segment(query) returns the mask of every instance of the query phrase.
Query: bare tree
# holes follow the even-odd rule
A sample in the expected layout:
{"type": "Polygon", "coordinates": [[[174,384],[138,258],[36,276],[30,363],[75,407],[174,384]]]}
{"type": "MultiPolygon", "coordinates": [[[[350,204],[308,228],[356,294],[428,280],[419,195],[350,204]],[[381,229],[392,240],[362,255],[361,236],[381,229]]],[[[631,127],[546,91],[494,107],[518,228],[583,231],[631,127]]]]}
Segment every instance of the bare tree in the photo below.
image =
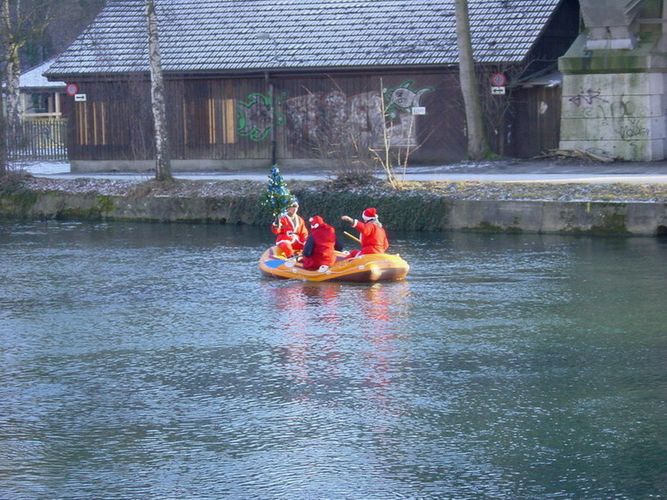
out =
{"type": "Polygon", "coordinates": [[[475,69],[478,77],[478,87],[481,91],[480,100],[485,129],[490,151],[496,153],[501,156],[505,156],[505,148],[509,144],[511,133],[511,122],[513,111],[517,103],[515,93],[519,87],[511,84],[506,87],[506,94],[494,95],[483,90],[489,86],[493,74],[500,73],[504,74],[509,82],[515,83],[519,80],[520,76],[525,74],[532,61],[527,61],[521,64],[501,64],[491,67],[478,64],[475,69]]]}
{"type": "MultiPolygon", "coordinates": [[[[69,46],[94,19],[104,6],[106,0],[48,0],[52,5],[51,18],[41,37],[34,41],[33,51],[42,56],[47,58],[59,53],[65,48],[69,46]]],[[[40,63],[41,59],[30,61],[34,64],[40,63]]],[[[35,1],[33,0],[21,0],[25,1],[35,1]]]]}
{"type": "MultiPolygon", "coordinates": [[[[356,182],[363,182],[373,178],[374,163],[368,153],[368,149],[372,145],[374,132],[368,130],[370,123],[355,117],[355,108],[346,92],[330,74],[328,79],[336,90],[330,91],[313,91],[305,86],[301,86],[306,94],[288,100],[283,107],[291,125],[287,129],[287,133],[292,135],[288,140],[295,144],[301,143],[311,152],[315,153],[321,162],[336,169],[336,177],[341,180],[356,182]],[[319,113],[313,114],[309,113],[308,109],[319,109],[319,113]]],[[[379,116],[379,95],[370,92],[364,99],[364,104],[371,108],[377,107],[379,116]]]]}
{"type": "Polygon", "coordinates": [[[151,99],[154,122],[154,137],[156,160],[156,169],[155,178],[159,181],[172,181],[171,164],[169,149],[168,131],[166,125],[166,114],[165,91],[159,44],[157,18],[154,0],[146,0],[146,10],[148,33],[148,44],[151,81],[151,99]]]}
{"type": "Polygon", "coordinates": [[[329,77],[336,89],[329,92],[313,92],[305,87],[306,95],[291,99],[285,107],[287,115],[290,119],[295,144],[305,136],[304,142],[325,162],[332,162],[337,170],[337,181],[345,183],[364,183],[374,180],[374,172],[379,165],[391,187],[398,189],[400,185],[397,169],[402,169],[404,181],[410,156],[428,140],[429,134],[419,142],[416,127],[416,118],[411,109],[419,104],[419,99],[423,93],[433,91],[432,87],[415,91],[409,88],[413,81],[405,82],[401,87],[385,88],[383,79],[379,78],[379,89],[365,92],[350,97],[333,78],[329,77]],[[317,114],[309,114],[309,109],[320,109],[317,114]]]}
{"type": "Polygon", "coordinates": [[[4,70],[2,80],[5,87],[5,93],[7,105],[7,120],[9,123],[9,129],[16,129],[20,120],[19,101],[20,56],[19,51],[22,41],[15,28],[15,22],[9,0],[2,0],[2,7],[0,11],[0,31],[3,50],[2,56],[4,70]]]}
{"type": "Polygon", "coordinates": [[[6,130],[5,123],[4,100],[3,92],[0,91],[0,177],[4,175],[8,172],[8,156],[7,151],[6,130]]]}
{"type": "Polygon", "coordinates": [[[472,48],[467,0],[455,0],[457,39],[459,54],[459,65],[460,81],[466,115],[468,147],[468,154],[471,159],[476,160],[482,159],[490,152],[484,131],[474,60],[472,48]]]}
{"type": "Polygon", "coordinates": [[[14,134],[18,131],[20,123],[20,86],[21,62],[20,51],[29,41],[37,37],[47,27],[51,14],[51,3],[47,0],[32,1],[25,5],[19,0],[0,0],[2,3],[0,7],[0,40],[2,44],[2,52],[0,56],[4,62],[3,80],[5,84],[7,110],[6,114],[7,126],[10,133],[14,134]]]}
{"type": "Polygon", "coordinates": [[[397,169],[402,169],[402,180],[405,180],[410,155],[419,149],[428,139],[431,133],[417,141],[416,124],[416,116],[412,113],[413,106],[418,105],[420,95],[433,89],[427,88],[414,92],[404,88],[392,89],[385,88],[383,81],[380,77],[380,91],[379,104],[381,115],[381,136],[380,147],[370,147],[369,151],[376,163],[380,165],[385,174],[387,180],[394,189],[398,189],[401,182],[396,174],[397,169]],[[405,99],[405,103],[398,105],[403,109],[403,113],[397,112],[396,98],[400,101],[405,99]],[[404,126],[407,121],[407,128],[404,126]]]}

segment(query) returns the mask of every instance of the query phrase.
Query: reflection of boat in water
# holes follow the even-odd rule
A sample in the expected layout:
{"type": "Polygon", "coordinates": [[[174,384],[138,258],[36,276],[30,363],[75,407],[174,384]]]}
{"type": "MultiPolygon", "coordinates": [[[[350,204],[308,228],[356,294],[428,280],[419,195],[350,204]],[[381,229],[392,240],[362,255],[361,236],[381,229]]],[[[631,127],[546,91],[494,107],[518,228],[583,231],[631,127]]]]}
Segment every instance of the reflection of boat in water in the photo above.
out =
{"type": "Polygon", "coordinates": [[[374,254],[362,255],[347,260],[343,253],[336,252],[338,260],[333,265],[325,269],[311,271],[303,269],[301,264],[289,260],[277,253],[277,247],[273,246],[266,250],[262,255],[259,261],[259,267],[263,274],[273,277],[317,282],[326,281],[372,282],[381,281],[397,281],[405,278],[409,270],[409,265],[398,254],[374,254]]]}

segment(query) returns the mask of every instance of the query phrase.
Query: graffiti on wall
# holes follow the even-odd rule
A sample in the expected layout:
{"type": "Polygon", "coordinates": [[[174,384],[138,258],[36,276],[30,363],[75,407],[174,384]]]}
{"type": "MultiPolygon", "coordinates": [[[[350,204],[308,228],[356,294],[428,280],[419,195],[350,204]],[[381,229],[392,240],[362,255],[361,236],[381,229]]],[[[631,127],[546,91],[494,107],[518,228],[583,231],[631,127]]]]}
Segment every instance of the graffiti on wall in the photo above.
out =
{"type": "Polygon", "coordinates": [[[640,120],[636,118],[631,118],[624,123],[620,124],[617,128],[617,130],[622,139],[627,140],[637,139],[642,138],[647,138],[649,134],[648,128],[643,126],[640,120]]]}
{"type": "Polygon", "coordinates": [[[413,147],[417,146],[416,115],[412,113],[413,107],[421,107],[421,99],[423,95],[434,90],[431,86],[419,89],[413,87],[415,81],[411,80],[407,80],[395,87],[383,89],[383,94],[386,117],[388,120],[388,127],[390,136],[391,144],[395,146],[406,147],[413,147]]]}
{"type": "Polygon", "coordinates": [[[369,148],[375,149],[384,147],[384,137],[386,132],[388,143],[393,147],[417,146],[417,134],[416,121],[419,117],[412,114],[412,107],[420,105],[420,98],[433,88],[413,89],[413,80],[408,80],[396,87],[383,89],[384,97],[377,91],[370,91],[349,95],[339,90],[327,92],[310,92],[286,99],[284,103],[285,113],[289,120],[288,134],[295,143],[306,142],[321,150],[334,145],[337,150],[350,149],[367,152],[369,148]],[[385,113],[383,117],[383,103],[385,113]]]}
{"type": "Polygon", "coordinates": [[[569,101],[573,103],[575,106],[579,107],[583,105],[591,105],[597,102],[602,102],[607,103],[608,101],[601,97],[601,90],[599,89],[595,90],[590,88],[585,91],[583,89],[576,95],[569,98],[569,101]]]}
{"type": "Polygon", "coordinates": [[[591,143],[596,145],[596,152],[612,157],[621,157],[625,159],[641,159],[646,157],[650,148],[648,141],[651,135],[650,122],[650,104],[642,96],[617,94],[613,95],[603,94],[601,89],[589,88],[584,91],[583,87],[578,94],[563,102],[569,107],[566,114],[571,120],[573,128],[572,134],[575,138],[575,142],[591,143]]]}
{"type": "Polygon", "coordinates": [[[371,148],[376,149],[384,147],[384,132],[391,147],[416,146],[417,140],[416,120],[420,118],[403,112],[394,120],[386,120],[382,112],[382,98],[379,91],[370,91],[349,96],[340,91],[336,91],[312,93],[287,99],[285,103],[285,111],[289,119],[288,132],[294,142],[306,142],[318,149],[353,149],[366,152],[371,148]]]}
{"type": "Polygon", "coordinates": [[[272,116],[272,107],[271,96],[259,93],[248,94],[245,101],[239,101],[237,105],[237,113],[238,131],[240,135],[246,137],[255,142],[261,142],[269,138],[274,125],[279,126],[283,124],[285,120],[284,115],[275,109],[275,117],[272,116]]]}
{"type": "Polygon", "coordinates": [[[396,87],[383,89],[385,104],[385,109],[388,116],[391,120],[397,119],[400,114],[411,114],[412,107],[419,107],[421,98],[423,95],[434,90],[433,88],[427,87],[417,90],[412,88],[414,80],[407,80],[396,87]]]}
{"type": "Polygon", "coordinates": [[[288,129],[289,141],[295,144],[304,144],[323,153],[327,150],[334,149],[334,145],[340,145],[335,149],[345,148],[350,141],[356,141],[356,147],[365,151],[381,138],[382,113],[379,92],[367,92],[349,96],[338,90],[328,92],[311,92],[286,99],[284,106],[285,113],[288,118],[288,129]]]}
{"type": "Polygon", "coordinates": [[[577,95],[569,98],[570,102],[580,110],[582,118],[598,120],[600,125],[594,130],[603,130],[610,127],[616,136],[626,141],[647,139],[649,135],[649,129],[643,125],[643,118],[639,114],[634,103],[623,96],[614,97],[611,101],[602,97],[600,90],[589,89],[581,92],[577,95]]]}
{"type": "Polygon", "coordinates": [[[395,87],[383,89],[384,97],[377,90],[348,95],[340,90],[325,92],[311,92],[306,89],[304,94],[289,98],[284,94],[278,95],[273,123],[271,96],[263,93],[251,93],[237,103],[237,121],[239,135],[259,143],[270,138],[272,128],[287,124],[286,139],[293,144],[306,143],[313,147],[326,149],[325,144],[341,144],[353,142],[355,148],[365,151],[383,146],[385,132],[392,147],[417,146],[416,121],[419,117],[412,114],[412,107],[419,106],[423,94],[434,90],[430,87],[418,89],[413,87],[413,80],[408,80],[395,87]],[[385,117],[382,111],[384,103],[385,117]]]}

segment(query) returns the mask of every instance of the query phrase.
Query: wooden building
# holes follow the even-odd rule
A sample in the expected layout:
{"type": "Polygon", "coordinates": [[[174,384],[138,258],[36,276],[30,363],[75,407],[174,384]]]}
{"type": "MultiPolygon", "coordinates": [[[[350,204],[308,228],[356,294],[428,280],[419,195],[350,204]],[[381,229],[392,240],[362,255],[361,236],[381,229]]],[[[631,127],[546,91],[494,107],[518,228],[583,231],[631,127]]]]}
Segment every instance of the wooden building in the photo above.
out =
{"type": "Polygon", "coordinates": [[[45,78],[44,74],[53,62],[52,59],[28,70],[21,74],[19,84],[21,98],[20,102],[22,119],[26,120],[37,119],[55,119],[62,118],[67,116],[67,105],[71,103],[65,99],[65,83],[58,81],[50,81],[45,78]]]}
{"type": "MultiPolygon", "coordinates": [[[[466,157],[465,120],[458,78],[458,58],[453,0],[254,0],[157,0],[163,69],[166,77],[169,131],[174,170],[262,167],[275,161],[284,166],[311,166],[321,161],[347,165],[366,162],[388,145],[393,153],[409,154],[410,164],[436,164],[460,160],[466,157]]],[[[70,157],[75,170],[139,169],[152,167],[152,118],[150,108],[146,25],[143,0],[111,0],[93,23],[50,67],[48,78],[78,84],[79,92],[70,121],[70,157]]],[[[548,135],[521,106],[536,106],[530,92],[517,84],[552,69],[578,33],[578,0],[469,0],[473,41],[487,125],[498,153],[521,154],[529,149],[516,146],[516,141],[535,143],[535,137],[548,135]],[[501,73],[508,79],[506,95],[491,95],[490,75],[501,73]]],[[[559,88],[546,91],[555,102],[560,102],[559,88]]]]}

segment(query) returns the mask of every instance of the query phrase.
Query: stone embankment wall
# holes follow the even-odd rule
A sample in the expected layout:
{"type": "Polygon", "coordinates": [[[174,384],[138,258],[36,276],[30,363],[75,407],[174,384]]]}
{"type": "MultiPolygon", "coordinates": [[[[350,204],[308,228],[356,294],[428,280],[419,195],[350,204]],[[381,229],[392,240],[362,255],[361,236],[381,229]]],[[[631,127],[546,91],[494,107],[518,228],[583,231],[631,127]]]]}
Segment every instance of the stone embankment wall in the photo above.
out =
{"type": "MultiPolygon", "coordinates": [[[[629,235],[655,236],[667,234],[667,205],[664,201],[650,202],[507,200],[488,200],[454,199],[440,195],[427,196],[407,193],[359,194],[352,192],[328,192],[305,190],[296,192],[301,204],[301,212],[305,217],[319,213],[336,226],[344,227],[338,218],[344,214],[356,216],[367,206],[376,206],[383,222],[394,231],[432,231],[455,230],[467,231],[629,235]]],[[[0,216],[15,218],[38,218],[169,222],[185,222],[266,225],[270,223],[271,217],[261,205],[259,196],[255,193],[209,197],[204,196],[184,197],[152,194],[148,196],[124,195],[103,195],[95,193],[70,193],[58,191],[21,191],[0,195],[0,216]]]]}

